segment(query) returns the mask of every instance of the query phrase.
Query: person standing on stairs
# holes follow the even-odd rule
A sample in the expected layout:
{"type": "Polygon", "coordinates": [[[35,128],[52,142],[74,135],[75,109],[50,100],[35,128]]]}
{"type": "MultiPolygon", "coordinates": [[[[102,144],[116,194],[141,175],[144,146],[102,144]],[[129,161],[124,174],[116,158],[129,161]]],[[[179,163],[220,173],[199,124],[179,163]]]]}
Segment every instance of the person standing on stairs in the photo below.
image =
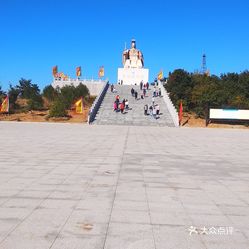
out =
{"type": "Polygon", "coordinates": [[[140,90],[142,90],[143,86],[143,81],[141,81],[140,84],[140,90]]]}
{"type": "Polygon", "coordinates": [[[134,94],[135,96],[135,100],[137,100],[138,94],[136,90],[134,94]]]}
{"type": "Polygon", "coordinates": [[[152,113],[154,118],[156,119],[157,117],[157,113],[156,106],[153,106],[153,108],[152,113]]]}
{"type": "Polygon", "coordinates": [[[153,95],[152,100],[152,104],[154,107],[155,103],[155,97],[153,95]]]}
{"type": "Polygon", "coordinates": [[[143,92],[143,96],[146,97],[146,89],[144,87],[143,92]]]}
{"type": "Polygon", "coordinates": [[[160,111],[160,106],[158,104],[155,106],[156,112],[156,119],[160,118],[159,117],[160,111]]]}
{"type": "Polygon", "coordinates": [[[125,107],[128,111],[129,107],[129,104],[128,99],[126,99],[125,103],[125,107]]]}
{"type": "Polygon", "coordinates": [[[146,115],[147,117],[148,113],[148,106],[147,103],[144,107],[144,115],[146,115]]]}
{"type": "Polygon", "coordinates": [[[134,89],[132,87],[131,91],[131,95],[134,96],[134,89]]]}
{"type": "Polygon", "coordinates": [[[122,101],[120,104],[120,110],[123,115],[124,112],[124,103],[122,101]]]}
{"type": "Polygon", "coordinates": [[[147,81],[146,85],[148,91],[149,89],[149,83],[147,81]]]}

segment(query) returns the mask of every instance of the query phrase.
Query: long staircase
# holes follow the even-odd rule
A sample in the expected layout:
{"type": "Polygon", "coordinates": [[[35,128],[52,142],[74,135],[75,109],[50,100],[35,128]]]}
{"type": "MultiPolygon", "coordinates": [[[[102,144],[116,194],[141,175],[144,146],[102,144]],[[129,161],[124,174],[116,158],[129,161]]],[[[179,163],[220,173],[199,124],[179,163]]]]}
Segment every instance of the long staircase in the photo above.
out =
{"type": "Polygon", "coordinates": [[[160,114],[158,120],[149,115],[144,115],[144,105],[148,103],[148,106],[152,105],[152,98],[154,86],[150,86],[149,91],[146,92],[146,97],[143,99],[141,99],[141,92],[139,86],[115,85],[116,93],[111,92],[110,86],[103,100],[93,123],[93,124],[106,125],[124,125],[147,126],[162,126],[175,127],[173,120],[165,103],[163,97],[155,97],[155,104],[158,104],[160,107],[160,114]],[[116,95],[120,95],[120,102],[124,99],[128,99],[129,103],[129,110],[125,110],[124,114],[117,112],[113,111],[113,104],[115,100],[116,95]],[[138,99],[136,100],[131,94],[131,90],[132,86],[138,93],[138,99]]]}

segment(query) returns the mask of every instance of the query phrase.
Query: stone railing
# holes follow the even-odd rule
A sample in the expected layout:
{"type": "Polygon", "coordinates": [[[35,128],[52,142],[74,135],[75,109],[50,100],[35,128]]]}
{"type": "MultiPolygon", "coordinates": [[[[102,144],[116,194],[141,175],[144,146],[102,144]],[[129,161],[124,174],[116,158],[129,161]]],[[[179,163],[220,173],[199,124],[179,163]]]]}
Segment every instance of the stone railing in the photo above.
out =
{"type": "Polygon", "coordinates": [[[109,81],[107,81],[105,85],[103,87],[100,93],[95,100],[89,112],[88,117],[88,124],[91,124],[94,120],[99,109],[102,102],[109,87],[109,81]]]}
{"type": "Polygon", "coordinates": [[[170,98],[168,93],[161,82],[159,80],[158,82],[158,87],[162,89],[161,90],[162,96],[166,104],[170,114],[176,127],[179,127],[179,118],[178,113],[175,107],[170,98]]]}

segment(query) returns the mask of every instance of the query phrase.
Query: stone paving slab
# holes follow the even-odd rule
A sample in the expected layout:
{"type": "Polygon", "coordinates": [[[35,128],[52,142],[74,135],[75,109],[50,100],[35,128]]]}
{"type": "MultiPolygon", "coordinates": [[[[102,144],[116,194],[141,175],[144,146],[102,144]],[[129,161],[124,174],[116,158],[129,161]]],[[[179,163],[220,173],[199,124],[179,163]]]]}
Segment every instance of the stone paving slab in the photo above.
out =
{"type": "Polygon", "coordinates": [[[0,179],[0,249],[7,249],[213,249],[249,249],[249,243],[249,132],[245,130],[225,129],[203,129],[133,126],[91,126],[78,124],[21,123],[1,122],[0,179]],[[208,229],[209,234],[203,234],[203,228],[208,229]],[[195,229],[190,237],[190,226],[195,229]]]}

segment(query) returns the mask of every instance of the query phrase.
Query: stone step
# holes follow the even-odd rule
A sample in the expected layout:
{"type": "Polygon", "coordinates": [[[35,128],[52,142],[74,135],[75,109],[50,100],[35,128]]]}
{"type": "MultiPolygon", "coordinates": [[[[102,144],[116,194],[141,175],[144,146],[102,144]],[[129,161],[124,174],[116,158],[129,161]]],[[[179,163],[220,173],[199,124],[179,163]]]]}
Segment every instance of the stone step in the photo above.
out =
{"type": "Polygon", "coordinates": [[[162,97],[155,97],[155,104],[159,104],[160,108],[160,114],[158,120],[149,115],[145,116],[144,113],[144,105],[148,103],[149,107],[152,103],[152,98],[154,87],[150,85],[150,89],[146,92],[146,96],[143,100],[140,97],[142,93],[138,86],[114,85],[117,92],[113,93],[111,91],[109,86],[109,88],[102,103],[98,112],[95,119],[94,124],[109,125],[127,125],[150,126],[165,126],[174,127],[174,124],[170,114],[164,101],[162,97]],[[124,99],[128,99],[129,103],[129,109],[125,111],[125,114],[118,112],[113,111],[113,104],[115,100],[116,95],[120,95],[120,102],[124,99]],[[131,89],[132,87],[138,92],[139,98],[136,100],[131,94],[131,89]]]}

